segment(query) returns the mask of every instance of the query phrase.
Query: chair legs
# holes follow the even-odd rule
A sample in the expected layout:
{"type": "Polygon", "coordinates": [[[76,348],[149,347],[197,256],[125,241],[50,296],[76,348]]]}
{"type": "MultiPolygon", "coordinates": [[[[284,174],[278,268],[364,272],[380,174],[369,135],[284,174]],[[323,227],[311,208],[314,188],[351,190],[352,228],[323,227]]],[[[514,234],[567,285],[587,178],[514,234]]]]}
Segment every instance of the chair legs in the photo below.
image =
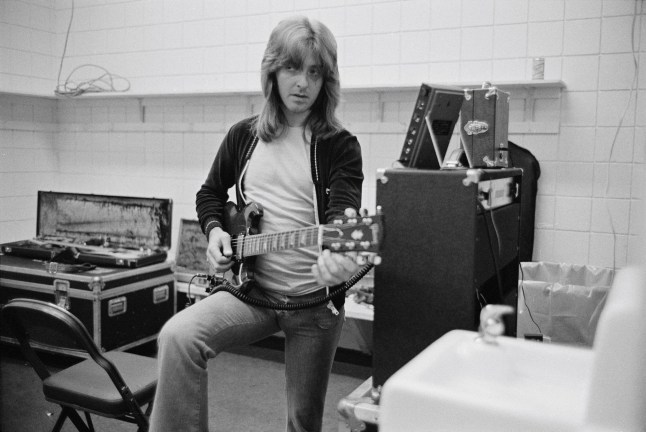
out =
{"type": "Polygon", "coordinates": [[[137,432],[148,432],[150,415],[152,411],[153,404],[153,400],[148,405],[145,412],[144,417],[145,418],[139,418],[137,421],[138,426],[137,432]]]}
{"type": "Polygon", "coordinates": [[[143,412],[143,416],[139,416],[135,414],[133,417],[135,422],[138,426],[137,432],[147,432],[149,427],[149,421],[152,410],[153,405],[153,401],[150,401],[147,406],[144,414],[143,412]]]}
{"type": "Polygon", "coordinates": [[[145,414],[146,418],[148,418],[149,420],[152,411],[153,405],[153,401],[150,401],[146,409],[145,414]]]}
{"type": "Polygon", "coordinates": [[[90,432],[95,432],[91,418],[89,412],[85,412],[84,411],[87,423],[87,424],[90,430],[90,432]]]}
{"type": "Polygon", "coordinates": [[[67,407],[62,407],[62,410],[51,432],[60,432],[61,429],[65,420],[68,418],[73,422],[79,432],[94,432],[93,426],[88,413],[85,413],[89,426],[85,424],[83,420],[78,413],[74,409],[67,407]]]}
{"type": "Polygon", "coordinates": [[[63,408],[61,412],[58,417],[53,429],[52,428],[52,432],[59,432],[64,422],[67,417],[67,411],[66,413],[67,408],[63,408]]]}
{"type": "MultiPolygon", "coordinates": [[[[76,427],[79,432],[95,432],[92,420],[89,413],[84,411],[86,421],[85,423],[77,411],[71,408],[63,406],[58,418],[51,432],[60,432],[63,425],[66,419],[69,418],[76,427]]],[[[151,401],[148,405],[145,413],[145,417],[129,416],[122,419],[138,425],[138,432],[148,432],[149,424],[148,420],[152,411],[153,402],[151,401]]]]}

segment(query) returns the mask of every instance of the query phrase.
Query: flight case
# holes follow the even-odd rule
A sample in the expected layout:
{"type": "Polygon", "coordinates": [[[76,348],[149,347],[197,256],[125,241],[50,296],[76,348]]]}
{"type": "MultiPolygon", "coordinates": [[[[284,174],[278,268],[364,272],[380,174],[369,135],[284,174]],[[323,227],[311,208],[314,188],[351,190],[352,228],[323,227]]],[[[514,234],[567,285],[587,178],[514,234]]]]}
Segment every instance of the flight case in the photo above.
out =
{"type": "MultiPolygon", "coordinates": [[[[81,320],[99,347],[104,351],[129,349],[155,339],[161,327],[175,312],[174,276],[171,263],[166,261],[166,248],[170,246],[171,200],[43,192],[39,192],[38,234],[42,234],[43,227],[51,228],[50,237],[39,236],[34,242],[29,240],[0,245],[0,304],[19,297],[43,300],[65,307],[81,320]],[[102,237],[106,246],[96,245],[86,246],[89,237],[102,237]],[[140,244],[140,249],[124,247],[127,242],[140,244]],[[132,233],[119,235],[119,246],[114,246],[117,233],[132,233]],[[29,246],[24,248],[13,248],[16,244],[29,246]],[[145,239],[146,233],[151,233],[153,238],[145,239]],[[64,254],[67,260],[56,260],[64,254]],[[45,204],[56,202],[55,208],[45,204]],[[125,262],[120,258],[124,256],[129,257],[125,262]]],[[[64,340],[53,340],[41,349],[52,352],[77,355],[77,351],[64,340]]],[[[3,327],[0,332],[2,342],[15,342],[3,327]]]]}

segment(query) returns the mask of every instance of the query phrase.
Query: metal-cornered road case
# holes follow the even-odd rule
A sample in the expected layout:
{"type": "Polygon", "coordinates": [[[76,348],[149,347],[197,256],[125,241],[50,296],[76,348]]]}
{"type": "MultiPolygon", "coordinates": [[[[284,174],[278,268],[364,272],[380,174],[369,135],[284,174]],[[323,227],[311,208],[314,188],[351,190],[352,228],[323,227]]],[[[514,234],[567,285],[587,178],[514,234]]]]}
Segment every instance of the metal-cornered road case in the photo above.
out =
{"type": "MultiPolygon", "coordinates": [[[[0,259],[0,302],[4,304],[13,298],[22,297],[37,299],[54,303],[65,307],[82,321],[98,346],[106,351],[117,349],[125,350],[155,339],[161,327],[174,313],[174,277],[170,263],[160,263],[133,269],[99,267],[80,273],[59,273],[43,265],[42,261],[21,257],[2,255],[0,259]]],[[[76,355],[73,347],[65,346],[63,341],[52,340],[51,345],[40,347],[48,351],[76,355]]],[[[14,341],[3,327],[0,333],[3,341],[14,341]]]]}
{"type": "MultiPolygon", "coordinates": [[[[0,245],[0,303],[4,304],[12,298],[23,297],[43,300],[66,307],[83,322],[99,347],[106,351],[117,349],[124,350],[155,339],[161,327],[175,312],[174,276],[170,262],[166,262],[167,250],[170,246],[172,202],[168,199],[129,197],[38,191],[37,239],[0,245]]],[[[79,353],[63,340],[54,340],[42,349],[74,355],[79,353]]],[[[3,341],[13,341],[3,327],[0,332],[3,341]]]]}

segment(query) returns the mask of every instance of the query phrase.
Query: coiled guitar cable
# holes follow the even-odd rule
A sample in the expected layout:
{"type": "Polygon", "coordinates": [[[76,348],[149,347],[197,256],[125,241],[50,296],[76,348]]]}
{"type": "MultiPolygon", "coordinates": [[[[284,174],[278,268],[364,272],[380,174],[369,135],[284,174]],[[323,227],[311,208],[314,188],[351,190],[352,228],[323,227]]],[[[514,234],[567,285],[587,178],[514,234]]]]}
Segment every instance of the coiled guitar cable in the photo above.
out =
{"type": "Polygon", "coordinates": [[[241,287],[237,287],[231,284],[226,278],[207,274],[197,274],[192,277],[188,287],[187,293],[188,299],[187,306],[190,305],[190,284],[194,278],[203,278],[209,281],[210,286],[206,290],[209,296],[221,291],[228,292],[245,303],[260,307],[277,310],[285,310],[290,311],[304,309],[314,307],[325,303],[345,293],[362,278],[374,267],[373,263],[366,264],[356,273],[349,279],[343,283],[338,285],[326,295],[306,302],[285,304],[281,303],[276,303],[262,299],[250,297],[248,293],[256,285],[254,281],[247,281],[241,287]]]}

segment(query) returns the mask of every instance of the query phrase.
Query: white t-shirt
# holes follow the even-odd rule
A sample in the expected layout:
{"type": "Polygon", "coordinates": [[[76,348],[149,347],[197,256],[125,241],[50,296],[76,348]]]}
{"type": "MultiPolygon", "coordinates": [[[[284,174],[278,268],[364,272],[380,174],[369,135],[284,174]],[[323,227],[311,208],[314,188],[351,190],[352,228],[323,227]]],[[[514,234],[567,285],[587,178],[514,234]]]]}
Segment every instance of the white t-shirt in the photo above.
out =
{"type": "MultiPolygon", "coordinates": [[[[310,165],[310,143],[303,140],[303,127],[288,127],[280,137],[268,143],[259,140],[254,150],[244,177],[244,192],[248,202],[256,202],[263,207],[264,213],[260,221],[260,233],[276,233],[315,225],[315,194],[310,165]]],[[[308,248],[284,250],[256,256],[254,278],[265,289],[286,294],[305,294],[319,288],[310,269],[318,257],[318,248],[314,246],[308,248]]]]}

